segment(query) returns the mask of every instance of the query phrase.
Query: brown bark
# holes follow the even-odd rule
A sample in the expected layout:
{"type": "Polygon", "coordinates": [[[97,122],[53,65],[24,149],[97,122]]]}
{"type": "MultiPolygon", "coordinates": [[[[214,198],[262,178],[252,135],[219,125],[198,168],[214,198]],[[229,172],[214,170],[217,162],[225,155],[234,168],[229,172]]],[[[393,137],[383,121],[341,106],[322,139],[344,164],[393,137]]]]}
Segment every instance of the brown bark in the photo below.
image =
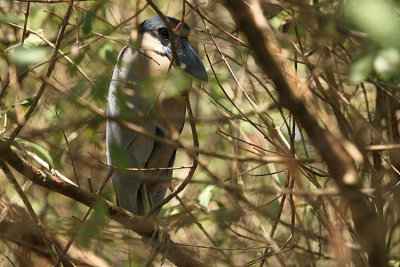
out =
{"type": "MultiPolygon", "coordinates": [[[[286,78],[281,69],[286,67],[286,63],[282,58],[274,57],[273,54],[281,52],[279,45],[274,38],[274,34],[267,24],[261,10],[253,9],[244,1],[240,0],[232,0],[230,1],[225,1],[225,5],[230,11],[232,16],[236,21],[239,28],[246,36],[249,44],[257,59],[259,65],[263,71],[273,82],[279,94],[281,104],[293,113],[307,132],[313,144],[327,165],[330,173],[342,191],[343,195],[347,201],[352,213],[356,231],[358,232],[360,239],[366,250],[371,266],[388,266],[388,260],[386,252],[383,231],[383,226],[381,225],[376,212],[372,207],[365,195],[361,193],[361,181],[358,175],[352,158],[343,146],[338,143],[338,136],[335,136],[325,128],[319,126],[317,113],[306,102],[306,98],[299,93],[299,88],[294,84],[300,80],[294,81],[286,78]]],[[[344,141],[343,136],[339,140],[344,141]]],[[[288,72],[295,75],[294,72],[288,72]]]]}
{"type": "MultiPolygon", "coordinates": [[[[5,161],[17,171],[33,182],[50,190],[61,194],[90,207],[98,200],[106,207],[109,217],[122,224],[126,228],[132,230],[144,238],[150,238],[157,227],[152,219],[145,219],[141,216],[136,216],[125,210],[102,198],[96,196],[88,191],[67,183],[50,173],[40,170],[29,163],[22,158],[8,146],[6,141],[0,139],[0,160],[5,161]]],[[[163,247],[168,249],[159,253],[165,253],[165,257],[178,266],[197,266],[202,267],[207,265],[190,256],[188,252],[180,247],[173,241],[168,236],[164,236],[164,240],[161,244],[156,238],[149,241],[150,245],[157,249],[163,247]]]]}

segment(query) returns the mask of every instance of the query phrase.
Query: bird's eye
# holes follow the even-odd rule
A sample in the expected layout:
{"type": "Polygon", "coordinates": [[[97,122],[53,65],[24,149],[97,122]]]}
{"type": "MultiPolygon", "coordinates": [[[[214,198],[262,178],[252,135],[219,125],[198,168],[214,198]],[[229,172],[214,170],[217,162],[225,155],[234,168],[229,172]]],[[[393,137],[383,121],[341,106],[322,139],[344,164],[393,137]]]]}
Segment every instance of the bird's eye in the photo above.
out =
{"type": "Polygon", "coordinates": [[[158,31],[159,36],[164,39],[168,39],[169,37],[168,29],[166,28],[160,28],[158,31]]]}

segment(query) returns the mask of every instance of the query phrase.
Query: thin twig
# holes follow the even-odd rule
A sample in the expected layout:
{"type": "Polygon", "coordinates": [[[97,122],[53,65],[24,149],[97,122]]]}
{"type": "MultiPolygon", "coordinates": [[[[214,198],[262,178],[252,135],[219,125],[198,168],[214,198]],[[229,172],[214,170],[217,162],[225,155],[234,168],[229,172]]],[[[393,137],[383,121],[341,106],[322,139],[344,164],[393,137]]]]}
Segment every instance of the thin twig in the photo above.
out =
{"type": "MultiPolygon", "coordinates": [[[[58,51],[61,45],[63,38],[64,32],[68,23],[69,16],[70,16],[74,0],[69,0],[69,4],[62,23],[58,33],[51,59],[45,75],[46,78],[50,77],[54,69],[56,63],[58,51]]],[[[20,122],[11,134],[8,140],[8,146],[12,143],[32,114],[36,107],[47,86],[47,83],[43,81],[33,101],[28,110],[25,114],[22,123],[20,122]]]]}
{"type": "Polygon", "coordinates": [[[27,25],[28,19],[30,12],[30,2],[28,2],[26,6],[25,17],[24,25],[23,30],[21,41],[21,44],[23,47],[24,43],[26,36],[27,25]]]}

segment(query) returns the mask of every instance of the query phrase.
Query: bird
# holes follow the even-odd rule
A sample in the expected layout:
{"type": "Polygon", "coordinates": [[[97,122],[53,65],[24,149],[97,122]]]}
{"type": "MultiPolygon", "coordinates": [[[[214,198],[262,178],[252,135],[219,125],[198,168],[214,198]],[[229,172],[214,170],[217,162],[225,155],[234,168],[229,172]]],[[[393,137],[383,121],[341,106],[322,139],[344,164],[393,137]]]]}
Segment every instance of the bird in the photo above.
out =
{"type": "Polygon", "coordinates": [[[186,108],[186,103],[181,90],[191,90],[193,79],[202,82],[208,82],[207,72],[199,56],[188,41],[191,30],[186,23],[169,16],[164,17],[170,25],[170,32],[164,20],[159,16],[153,16],[140,23],[136,30],[136,42],[123,47],[118,56],[110,84],[108,96],[106,130],[106,152],[108,165],[114,167],[111,177],[118,205],[134,214],[142,216],[164,199],[169,184],[172,178],[172,167],[175,161],[176,147],[164,143],[134,132],[124,127],[118,120],[123,119],[142,127],[149,133],[162,138],[170,138],[174,132],[180,134],[184,125],[186,108]],[[171,75],[173,82],[166,82],[166,78],[171,72],[175,72],[179,75],[171,75]],[[177,56],[173,56],[172,40],[174,41],[175,51],[177,56]],[[149,171],[153,168],[158,171],[149,171]],[[185,75],[185,79],[180,78],[185,75]]]}

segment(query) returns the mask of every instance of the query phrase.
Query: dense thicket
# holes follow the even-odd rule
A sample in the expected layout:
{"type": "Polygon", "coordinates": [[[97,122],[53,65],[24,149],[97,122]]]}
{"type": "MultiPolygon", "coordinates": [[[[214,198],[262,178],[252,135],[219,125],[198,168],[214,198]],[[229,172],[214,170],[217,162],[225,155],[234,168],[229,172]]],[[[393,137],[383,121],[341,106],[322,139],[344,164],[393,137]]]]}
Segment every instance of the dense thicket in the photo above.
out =
{"type": "MultiPolygon", "coordinates": [[[[400,224],[399,215],[400,155],[399,100],[400,56],[399,7],[396,1],[370,0],[319,0],[299,1],[253,0],[207,1],[124,0],[104,1],[34,0],[12,1],[0,0],[0,242],[0,266],[75,266],[161,266],[223,266],[400,266],[400,224]],[[135,29],[140,22],[155,14],[169,15],[185,21],[192,27],[191,40],[203,61],[209,76],[208,84],[194,83],[190,93],[186,123],[180,139],[167,141],[178,147],[173,178],[167,203],[157,218],[135,216],[117,207],[105,155],[105,114],[108,88],[118,53],[125,44],[135,47],[135,29]]],[[[120,119],[121,123],[133,131],[143,133],[142,126],[120,119]]],[[[178,89],[180,84],[167,84],[178,89]]]]}

